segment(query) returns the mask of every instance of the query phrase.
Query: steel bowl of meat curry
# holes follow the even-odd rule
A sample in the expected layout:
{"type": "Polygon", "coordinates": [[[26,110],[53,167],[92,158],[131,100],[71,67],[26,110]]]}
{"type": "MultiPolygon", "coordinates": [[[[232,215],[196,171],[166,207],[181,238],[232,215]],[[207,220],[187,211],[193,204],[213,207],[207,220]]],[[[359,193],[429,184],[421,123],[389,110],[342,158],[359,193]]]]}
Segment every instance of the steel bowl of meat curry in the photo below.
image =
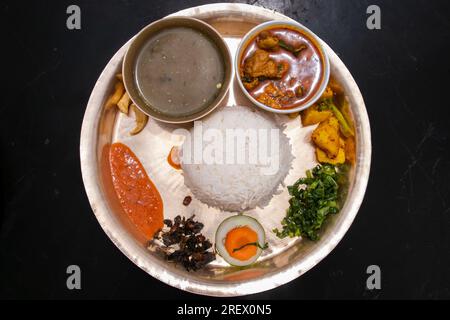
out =
{"type": "Polygon", "coordinates": [[[330,74],[330,65],[328,57],[318,37],[308,29],[296,22],[276,21],[270,21],[261,24],[250,30],[242,40],[236,54],[235,69],[239,86],[247,97],[255,104],[261,108],[271,112],[288,114],[298,112],[307,108],[318,100],[326,88],[330,74]]]}

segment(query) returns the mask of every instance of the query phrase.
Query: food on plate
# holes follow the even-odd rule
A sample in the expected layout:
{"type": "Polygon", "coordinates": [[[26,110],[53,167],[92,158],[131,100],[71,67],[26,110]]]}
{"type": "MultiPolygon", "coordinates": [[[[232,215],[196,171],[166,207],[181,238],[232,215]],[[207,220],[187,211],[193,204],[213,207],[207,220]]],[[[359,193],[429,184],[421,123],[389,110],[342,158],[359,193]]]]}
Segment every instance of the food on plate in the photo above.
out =
{"type": "Polygon", "coordinates": [[[178,215],[173,221],[169,219],[164,220],[165,228],[156,233],[148,248],[151,250],[156,250],[164,255],[167,260],[172,262],[181,264],[188,271],[195,271],[201,269],[211,262],[215,260],[215,253],[211,250],[212,244],[205,236],[200,233],[204,226],[203,223],[194,220],[194,216],[187,219],[178,215]]]}
{"type": "Polygon", "coordinates": [[[350,137],[346,139],[344,143],[345,147],[345,152],[346,158],[349,162],[351,164],[355,164],[356,158],[356,150],[355,141],[354,137],[350,137]]]}
{"type": "Polygon", "coordinates": [[[296,107],[310,100],[316,93],[319,88],[324,72],[324,59],[315,43],[307,36],[299,31],[286,26],[268,29],[261,32],[250,40],[243,52],[239,67],[239,75],[246,90],[258,101],[267,106],[278,109],[288,109],[296,107]]]}
{"type": "Polygon", "coordinates": [[[328,110],[319,110],[319,109],[318,105],[314,105],[304,110],[301,114],[302,114],[301,119],[303,126],[308,126],[320,123],[321,122],[325,121],[333,115],[332,111],[328,110]]]}
{"type": "Polygon", "coordinates": [[[116,74],[116,79],[122,82],[123,84],[123,75],[121,73],[117,73],[119,74],[116,74]]]}
{"type": "Polygon", "coordinates": [[[276,109],[282,108],[281,101],[282,98],[286,96],[281,91],[281,90],[271,83],[271,84],[267,85],[262,93],[258,96],[257,101],[258,101],[273,108],[278,108],[276,109]]]}
{"type": "Polygon", "coordinates": [[[172,166],[174,169],[179,170],[181,169],[179,153],[179,148],[174,146],[175,147],[172,147],[167,158],[167,160],[170,166],[172,166]]]}
{"type": "Polygon", "coordinates": [[[313,240],[319,240],[319,232],[326,218],[331,214],[335,214],[339,212],[338,195],[340,188],[338,183],[339,173],[334,165],[324,164],[307,171],[305,178],[300,178],[294,185],[287,187],[291,197],[289,201],[290,206],[287,211],[286,217],[282,221],[282,230],[275,229],[274,231],[280,238],[301,236],[313,240]]]}
{"type": "Polygon", "coordinates": [[[355,144],[353,124],[349,105],[342,88],[334,79],[331,79],[326,89],[318,102],[309,108],[301,112],[301,121],[304,126],[319,124],[313,132],[311,137],[316,147],[316,157],[319,163],[325,163],[337,165],[347,162],[351,164],[355,164],[355,144]]]}
{"type": "Polygon", "coordinates": [[[354,133],[351,121],[351,118],[349,114],[348,105],[345,98],[340,98],[340,100],[344,99],[343,105],[346,105],[346,112],[347,116],[344,116],[343,112],[335,104],[334,100],[338,100],[338,98],[335,99],[335,95],[330,86],[328,86],[324,93],[316,104],[316,108],[323,112],[327,111],[331,111],[336,118],[339,122],[340,128],[341,133],[346,137],[354,136],[354,133]]]}
{"type": "Polygon", "coordinates": [[[135,67],[135,73],[138,89],[141,95],[153,109],[165,115],[178,116],[189,115],[198,112],[214,101],[219,94],[225,78],[225,69],[222,55],[216,44],[203,33],[194,29],[186,27],[171,27],[159,31],[148,39],[138,56],[135,67]]]}
{"type": "Polygon", "coordinates": [[[330,117],[327,121],[321,122],[318,126],[313,132],[311,136],[313,142],[327,154],[330,158],[334,158],[338,155],[340,147],[340,143],[339,126],[338,120],[334,117],[330,117]]]}
{"type": "Polygon", "coordinates": [[[316,149],[316,153],[317,161],[320,163],[327,163],[335,165],[341,164],[345,163],[346,159],[346,155],[344,147],[340,147],[338,152],[336,156],[333,158],[328,156],[326,152],[321,149],[322,148],[317,147],[316,149]]]}
{"type": "Polygon", "coordinates": [[[246,266],[254,263],[262,253],[262,250],[266,249],[268,246],[265,239],[265,233],[261,224],[254,218],[244,215],[235,215],[224,220],[219,226],[216,232],[215,243],[215,247],[218,254],[226,261],[230,264],[236,266],[246,266]]]}
{"type": "Polygon", "coordinates": [[[115,105],[119,110],[121,112],[128,115],[131,108],[135,116],[136,125],[135,128],[130,131],[130,135],[135,135],[141,132],[145,127],[148,121],[148,116],[144,113],[132,103],[131,99],[125,89],[123,82],[123,78],[122,74],[117,74],[116,77],[117,81],[115,85],[115,90],[113,94],[109,97],[105,105],[105,109],[109,109],[115,105]]]}
{"type": "Polygon", "coordinates": [[[279,43],[279,38],[275,36],[273,36],[267,31],[262,31],[257,38],[256,42],[257,42],[258,47],[262,49],[266,49],[271,50],[276,49],[279,43]]]}
{"type": "Polygon", "coordinates": [[[307,46],[304,44],[299,45],[298,47],[294,47],[286,43],[282,40],[279,41],[279,46],[284,49],[290,52],[296,57],[298,57],[301,52],[306,49],[307,49],[307,46]]]}
{"type": "Polygon", "coordinates": [[[110,149],[109,160],[113,186],[120,204],[123,210],[129,219],[146,238],[151,239],[156,232],[163,227],[163,201],[157,189],[150,179],[141,163],[134,153],[125,145],[121,143],[113,143],[110,149]]]}
{"type": "Polygon", "coordinates": [[[139,108],[135,107],[137,106],[133,104],[130,107],[130,108],[133,112],[135,116],[135,121],[136,123],[135,128],[130,131],[130,135],[135,135],[141,132],[145,127],[148,121],[148,116],[142,112],[139,108]]]}
{"type": "Polygon", "coordinates": [[[192,197],[190,196],[186,196],[183,201],[183,205],[186,206],[187,206],[191,203],[192,199],[192,197]]]}
{"type": "Polygon", "coordinates": [[[128,114],[129,108],[129,106],[131,102],[130,98],[127,92],[125,92],[120,100],[118,101],[117,106],[122,113],[127,114],[128,114]]]}
{"type": "Polygon", "coordinates": [[[117,81],[114,88],[114,93],[110,96],[105,104],[105,108],[109,109],[110,108],[114,106],[119,102],[123,95],[125,91],[125,89],[123,84],[121,81],[117,81]]]}
{"type": "Polygon", "coordinates": [[[325,103],[329,103],[323,106],[323,108],[329,108],[333,112],[335,117],[338,119],[340,127],[341,132],[345,137],[349,137],[354,136],[354,133],[352,128],[345,118],[343,114],[341,112],[331,101],[332,100],[327,100],[327,102],[322,102],[325,103]]]}
{"type": "Polygon", "coordinates": [[[288,114],[288,116],[290,119],[294,119],[298,117],[300,113],[299,112],[296,112],[288,114]]]}
{"type": "Polygon", "coordinates": [[[274,78],[278,79],[282,77],[284,68],[282,63],[277,64],[275,60],[271,58],[268,52],[264,50],[257,49],[253,54],[246,59],[243,66],[244,74],[246,77],[250,77],[252,79],[263,77],[266,78],[274,78]]]}
{"type": "Polygon", "coordinates": [[[259,112],[247,107],[234,106],[224,108],[210,115],[202,121],[201,132],[215,133],[218,140],[208,139],[202,134],[197,134],[201,130],[195,126],[190,130],[190,139],[186,139],[181,148],[181,164],[185,184],[197,199],[210,206],[233,212],[241,212],[248,209],[266,206],[287,175],[291,166],[292,159],[291,146],[287,137],[272,115],[259,112]],[[202,144],[203,155],[218,145],[223,148],[213,153],[210,158],[204,157],[196,162],[194,146],[202,144]]]}

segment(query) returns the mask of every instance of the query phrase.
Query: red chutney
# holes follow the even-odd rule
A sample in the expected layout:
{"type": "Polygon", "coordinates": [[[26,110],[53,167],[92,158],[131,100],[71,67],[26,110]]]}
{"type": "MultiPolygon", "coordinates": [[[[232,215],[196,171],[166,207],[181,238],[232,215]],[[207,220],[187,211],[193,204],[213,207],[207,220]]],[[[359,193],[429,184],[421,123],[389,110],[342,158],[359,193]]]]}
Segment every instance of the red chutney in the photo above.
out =
{"type": "Polygon", "coordinates": [[[113,185],[117,196],[123,209],[131,221],[146,238],[152,238],[156,231],[163,227],[163,204],[162,199],[157,189],[148,176],[144,168],[134,153],[125,145],[121,143],[115,143],[111,145],[110,154],[110,165],[113,185]]]}

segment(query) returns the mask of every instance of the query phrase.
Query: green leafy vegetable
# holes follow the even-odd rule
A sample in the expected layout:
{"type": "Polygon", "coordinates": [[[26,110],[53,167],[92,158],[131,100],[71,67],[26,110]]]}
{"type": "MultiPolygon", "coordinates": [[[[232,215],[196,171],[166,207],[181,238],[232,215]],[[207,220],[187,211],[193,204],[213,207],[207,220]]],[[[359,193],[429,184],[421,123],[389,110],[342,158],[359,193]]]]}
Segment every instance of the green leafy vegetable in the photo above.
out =
{"type": "Polygon", "coordinates": [[[262,250],[264,250],[268,248],[268,243],[266,243],[262,246],[257,242],[250,242],[252,243],[247,243],[237,248],[235,248],[233,249],[233,253],[237,251],[241,250],[246,247],[249,246],[255,246],[261,249],[262,250]]]}
{"type": "Polygon", "coordinates": [[[320,165],[306,172],[306,178],[301,178],[293,185],[288,187],[289,194],[291,195],[290,206],[287,211],[286,217],[282,221],[282,231],[277,229],[273,230],[280,238],[300,236],[308,238],[312,240],[319,240],[318,232],[328,215],[338,213],[339,209],[338,202],[338,196],[339,186],[338,182],[339,176],[335,166],[328,164],[320,165]]]}

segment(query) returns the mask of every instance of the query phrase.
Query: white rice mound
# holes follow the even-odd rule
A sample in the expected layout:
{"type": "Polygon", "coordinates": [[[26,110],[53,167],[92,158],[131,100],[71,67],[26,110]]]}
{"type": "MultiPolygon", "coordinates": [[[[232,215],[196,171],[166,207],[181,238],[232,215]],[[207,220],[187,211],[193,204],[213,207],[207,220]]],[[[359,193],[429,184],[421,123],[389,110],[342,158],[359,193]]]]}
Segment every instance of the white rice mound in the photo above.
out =
{"type": "MultiPolygon", "coordinates": [[[[245,142],[245,161],[241,164],[227,164],[224,151],[223,158],[223,163],[194,163],[194,149],[195,141],[194,128],[190,130],[191,143],[184,142],[180,152],[181,165],[185,184],[197,199],[209,206],[215,207],[225,211],[240,212],[258,207],[262,208],[268,204],[289,172],[293,158],[288,137],[283,133],[284,128],[279,126],[272,115],[248,107],[234,106],[220,109],[202,120],[203,135],[206,129],[216,129],[222,133],[224,147],[225,145],[226,129],[265,129],[269,131],[273,129],[279,129],[279,154],[279,165],[268,174],[261,168],[268,168],[267,163],[261,163],[259,157],[257,164],[249,162],[249,139],[247,135],[245,142]]],[[[276,156],[277,149],[269,147],[267,154],[268,157],[276,156]]],[[[205,142],[203,137],[203,151],[212,141],[205,142]]],[[[267,141],[270,146],[270,134],[267,134],[267,141]]],[[[237,152],[237,144],[235,139],[235,157],[237,152]]]]}

